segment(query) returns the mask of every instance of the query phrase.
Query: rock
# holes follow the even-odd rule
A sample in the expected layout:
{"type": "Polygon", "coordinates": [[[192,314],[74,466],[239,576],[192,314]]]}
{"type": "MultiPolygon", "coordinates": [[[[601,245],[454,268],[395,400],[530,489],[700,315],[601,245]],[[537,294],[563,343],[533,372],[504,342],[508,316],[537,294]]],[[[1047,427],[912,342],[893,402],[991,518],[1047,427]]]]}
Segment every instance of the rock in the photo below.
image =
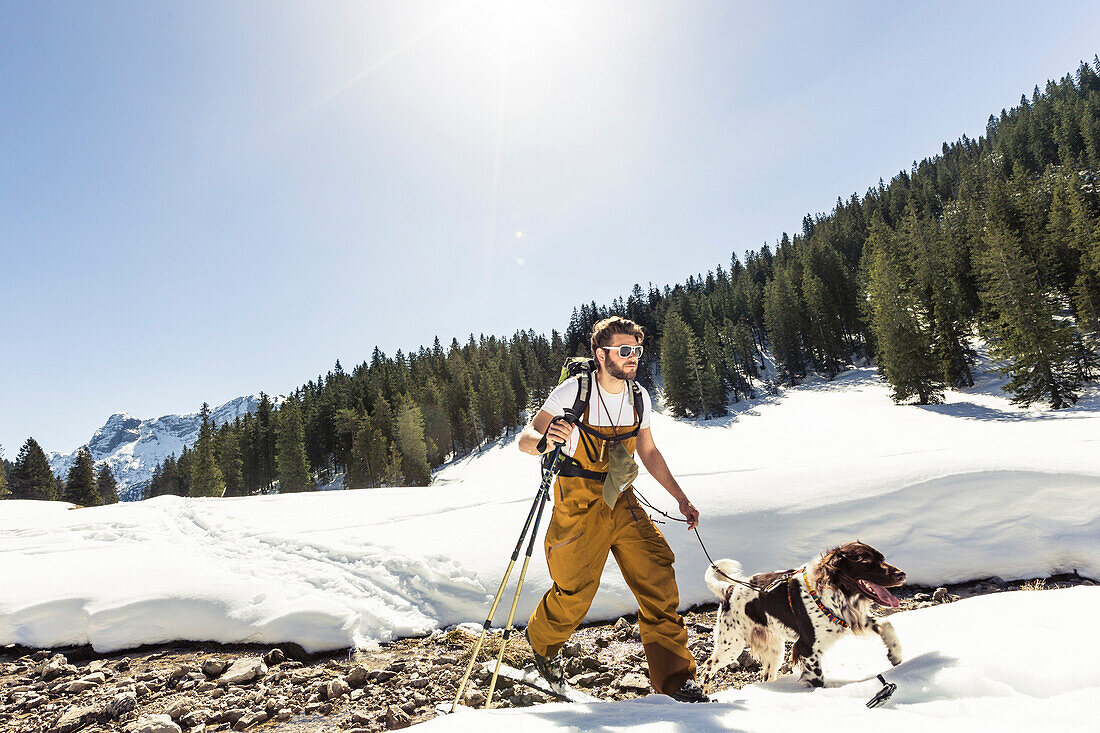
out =
{"type": "Polygon", "coordinates": [[[76,668],[69,664],[65,656],[61,654],[56,654],[43,665],[40,672],[40,676],[42,680],[46,681],[77,672],[76,668]]]}
{"type": "Polygon", "coordinates": [[[411,722],[409,715],[398,707],[391,705],[386,707],[385,718],[385,722],[386,728],[391,730],[405,728],[409,726],[411,722]]]}
{"type": "Polygon", "coordinates": [[[88,706],[77,707],[72,708],[62,715],[50,730],[51,733],[72,733],[87,725],[98,715],[99,711],[96,707],[88,706]]]}
{"type": "Polygon", "coordinates": [[[396,672],[387,669],[373,670],[369,675],[368,678],[380,683],[384,683],[390,681],[396,676],[396,672]]]}
{"type": "Polygon", "coordinates": [[[416,689],[422,689],[426,687],[431,683],[431,679],[427,677],[420,677],[407,682],[407,686],[416,689]]]}
{"type": "Polygon", "coordinates": [[[286,657],[300,663],[307,663],[312,660],[312,656],[303,649],[298,643],[289,642],[281,644],[280,648],[284,653],[286,657]]]}
{"type": "Polygon", "coordinates": [[[192,672],[197,670],[193,667],[188,665],[179,665],[168,675],[168,681],[170,682],[188,677],[192,672]]]}
{"type": "Polygon", "coordinates": [[[201,709],[188,712],[179,718],[179,722],[182,727],[189,729],[193,729],[200,725],[204,725],[210,719],[210,711],[206,709],[201,709]]]}
{"type": "Polygon", "coordinates": [[[650,689],[650,683],[648,679],[639,673],[633,672],[625,675],[619,680],[618,685],[619,689],[635,690],[645,692],[650,689]]]}
{"type": "Polygon", "coordinates": [[[638,624],[634,624],[631,628],[631,635],[630,637],[632,640],[639,641],[641,640],[640,627],[638,624]]]}
{"type": "Polygon", "coordinates": [[[267,721],[269,717],[266,712],[258,712],[248,714],[237,720],[233,725],[233,730],[242,731],[259,724],[267,721]]]}
{"type": "Polygon", "coordinates": [[[228,666],[228,662],[220,659],[212,658],[204,661],[201,668],[202,673],[207,677],[214,678],[223,674],[228,666]]]}
{"type": "Polygon", "coordinates": [[[218,684],[224,687],[233,684],[243,684],[263,677],[268,673],[267,665],[259,658],[243,658],[235,661],[219,679],[218,684]]]}
{"type": "Polygon", "coordinates": [[[395,661],[385,668],[391,671],[396,672],[404,671],[407,667],[407,663],[403,661],[395,661]]]}
{"type": "Polygon", "coordinates": [[[365,691],[362,687],[354,690],[350,693],[350,699],[353,701],[357,701],[365,695],[365,691]]]}
{"type": "Polygon", "coordinates": [[[621,617],[614,623],[613,630],[617,636],[621,636],[624,634],[629,634],[632,628],[632,625],[626,617],[621,617]]]}
{"type": "Polygon", "coordinates": [[[912,598],[913,601],[918,603],[927,601],[931,600],[931,596],[926,593],[916,593],[912,598]]]}
{"type": "Polygon", "coordinates": [[[340,697],[350,692],[350,687],[342,678],[338,678],[328,683],[326,687],[326,697],[329,701],[340,697]]]}
{"type": "Polygon", "coordinates": [[[292,711],[288,708],[282,708],[277,712],[276,716],[276,720],[282,722],[289,721],[293,716],[292,711]]]}
{"type": "Polygon", "coordinates": [[[217,716],[217,722],[222,723],[227,722],[234,725],[248,714],[248,711],[240,708],[233,708],[225,711],[217,716]]]}
{"type": "Polygon", "coordinates": [[[356,666],[350,671],[345,679],[345,681],[349,686],[354,688],[361,687],[366,684],[369,674],[368,670],[361,666],[356,666]]]}
{"type": "Polygon", "coordinates": [[[282,649],[274,648],[262,656],[264,661],[269,667],[280,663],[286,660],[286,656],[282,649]]]}
{"type": "Polygon", "coordinates": [[[96,687],[105,683],[106,679],[103,672],[97,672],[72,682],[65,688],[67,693],[79,693],[91,688],[96,687]]]}
{"type": "Polygon", "coordinates": [[[22,710],[27,711],[33,710],[44,705],[49,701],[49,697],[44,695],[38,695],[32,694],[24,700],[21,706],[22,710]]]}
{"type": "Polygon", "coordinates": [[[127,657],[120,660],[116,663],[115,670],[118,672],[125,672],[130,670],[132,661],[127,657]]]}
{"type": "Polygon", "coordinates": [[[161,714],[144,716],[128,726],[125,733],[182,733],[181,727],[174,722],[169,716],[161,714]]]}
{"type": "Polygon", "coordinates": [[[744,671],[756,671],[760,669],[761,665],[752,655],[748,649],[744,649],[741,653],[738,659],[737,664],[738,668],[744,671]]]}
{"type": "Polygon", "coordinates": [[[108,661],[100,659],[102,660],[93,660],[86,666],[85,671],[89,673],[100,671],[106,669],[108,665],[108,661]]]}
{"type": "Polygon", "coordinates": [[[579,686],[590,687],[594,684],[598,677],[598,674],[594,672],[588,672],[576,676],[571,679],[571,684],[579,686]]]}
{"type": "Polygon", "coordinates": [[[939,603],[948,602],[951,600],[950,595],[947,589],[943,587],[938,587],[933,593],[931,597],[932,601],[939,603]]]}
{"type": "Polygon", "coordinates": [[[115,695],[107,705],[104,711],[107,716],[111,719],[117,719],[124,714],[133,710],[136,708],[136,693],[132,691],[124,691],[115,695]]]}
{"type": "Polygon", "coordinates": [[[192,704],[190,700],[186,698],[180,698],[171,703],[164,712],[173,720],[178,720],[188,713],[192,710],[192,704]]]}

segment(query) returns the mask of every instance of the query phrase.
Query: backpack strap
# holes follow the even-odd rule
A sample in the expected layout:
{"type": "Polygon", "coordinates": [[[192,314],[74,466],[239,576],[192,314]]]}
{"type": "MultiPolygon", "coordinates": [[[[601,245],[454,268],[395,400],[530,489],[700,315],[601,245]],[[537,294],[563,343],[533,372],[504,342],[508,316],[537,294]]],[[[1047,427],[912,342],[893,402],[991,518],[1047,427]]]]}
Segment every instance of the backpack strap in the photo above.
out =
{"type": "Polygon", "coordinates": [[[644,402],[640,385],[634,380],[628,380],[627,387],[632,391],[634,407],[638,422],[638,431],[642,422],[644,406],[644,402]]]}

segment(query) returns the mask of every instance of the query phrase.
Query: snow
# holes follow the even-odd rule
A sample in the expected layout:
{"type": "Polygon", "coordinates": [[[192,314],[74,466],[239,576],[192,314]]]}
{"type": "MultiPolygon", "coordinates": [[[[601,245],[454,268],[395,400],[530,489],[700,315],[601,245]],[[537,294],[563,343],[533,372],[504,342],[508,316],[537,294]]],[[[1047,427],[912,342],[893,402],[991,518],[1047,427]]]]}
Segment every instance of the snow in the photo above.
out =
{"type": "MultiPolygon", "coordinates": [[[[100,652],[180,639],[264,643],[296,641],[311,652],[428,633],[459,623],[482,621],[539,484],[538,460],[517,451],[513,436],[439,471],[432,486],[224,499],[159,499],[77,510],[64,503],[0,501],[0,643],[44,647],[90,643],[100,652]]],[[[946,405],[897,407],[872,369],[862,368],[735,407],[733,415],[709,421],[680,421],[655,413],[653,436],[685,491],[702,513],[701,533],[713,558],[735,557],[748,573],[797,566],[825,548],[857,537],[876,546],[915,583],[936,584],[996,575],[1008,579],[1071,571],[1100,576],[1100,398],[1090,392],[1076,407],[1056,412],[1016,409],[988,378],[971,391],[949,393],[946,405]]],[[[1006,594],[894,616],[907,661],[889,675],[901,686],[889,712],[862,707],[878,687],[874,680],[810,693],[786,680],[721,695],[721,704],[692,709],[657,699],[600,705],[598,711],[554,706],[486,714],[478,725],[602,727],[779,729],[886,714],[892,727],[906,730],[972,715],[1008,727],[1039,720],[1066,729],[1080,728],[1081,701],[1100,692],[1098,673],[1085,667],[1097,642],[1076,632],[1100,609],[1097,588],[1006,594]]],[[[707,562],[694,536],[678,523],[661,525],[675,552],[682,607],[714,600],[702,581],[707,562]]],[[[851,640],[826,655],[826,672],[838,680],[862,680],[887,666],[878,642],[851,640]]],[[[588,618],[608,620],[637,609],[614,564],[610,563],[588,618]]],[[[516,616],[525,619],[549,582],[540,546],[530,568],[516,616]]],[[[636,485],[648,500],[674,514],[672,499],[644,471],[636,485]]],[[[465,714],[432,725],[458,725],[465,714]]]]}
{"type": "Polygon", "coordinates": [[[630,701],[580,705],[558,704],[490,711],[461,709],[454,714],[422,724],[425,733],[476,729],[485,732],[588,730],[658,733],[687,730],[772,731],[813,730],[822,733],[877,729],[895,731],[960,730],[1028,730],[1095,731],[1093,705],[1100,687],[1100,670],[1094,661],[1100,650],[1100,638],[1081,630],[1092,627],[1100,601],[1100,587],[1081,587],[1054,591],[1002,593],[890,616],[905,651],[905,662],[891,669],[877,637],[845,637],[824,656],[825,689],[811,690],[792,677],[718,692],[713,704],[683,704],[655,695],[630,701]],[[898,689],[883,707],[868,710],[865,703],[882,687],[875,677],[879,672],[898,689]]]}

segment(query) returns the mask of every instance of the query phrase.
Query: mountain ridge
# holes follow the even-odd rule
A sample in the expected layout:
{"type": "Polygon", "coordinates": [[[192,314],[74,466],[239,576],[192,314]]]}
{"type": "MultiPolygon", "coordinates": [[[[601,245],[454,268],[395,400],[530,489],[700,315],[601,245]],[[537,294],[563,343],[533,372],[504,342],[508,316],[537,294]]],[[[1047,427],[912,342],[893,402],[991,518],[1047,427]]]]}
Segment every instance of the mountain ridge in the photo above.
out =
{"type": "MultiPolygon", "coordinates": [[[[121,410],[109,416],[103,425],[95,431],[86,445],[97,463],[106,462],[116,479],[120,500],[130,501],[142,498],[142,493],[151,480],[155,470],[168,456],[180,454],[184,448],[193,445],[197,438],[201,424],[201,413],[170,414],[144,420],[121,410]]],[[[259,393],[236,397],[211,410],[211,418],[216,427],[248,414],[255,413],[261,398],[259,393]]],[[[51,451],[47,454],[51,470],[57,475],[64,477],[75,460],[79,447],[68,453],[51,451]]],[[[281,395],[269,398],[276,407],[287,398],[281,395]]]]}

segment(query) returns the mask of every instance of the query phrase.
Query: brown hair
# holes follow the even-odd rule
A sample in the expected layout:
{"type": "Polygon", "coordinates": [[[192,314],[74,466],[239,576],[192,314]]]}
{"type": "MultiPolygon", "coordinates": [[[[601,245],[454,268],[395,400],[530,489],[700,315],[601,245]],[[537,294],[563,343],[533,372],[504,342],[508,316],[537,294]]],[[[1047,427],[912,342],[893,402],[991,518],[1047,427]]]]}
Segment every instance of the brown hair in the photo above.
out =
{"type": "Polygon", "coordinates": [[[593,327],[590,344],[594,356],[599,346],[609,346],[613,336],[621,334],[634,336],[639,345],[644,341],[644,332],[641,326],[630,320],[617,316],[612,316],[596,323],[593,327]]]}

